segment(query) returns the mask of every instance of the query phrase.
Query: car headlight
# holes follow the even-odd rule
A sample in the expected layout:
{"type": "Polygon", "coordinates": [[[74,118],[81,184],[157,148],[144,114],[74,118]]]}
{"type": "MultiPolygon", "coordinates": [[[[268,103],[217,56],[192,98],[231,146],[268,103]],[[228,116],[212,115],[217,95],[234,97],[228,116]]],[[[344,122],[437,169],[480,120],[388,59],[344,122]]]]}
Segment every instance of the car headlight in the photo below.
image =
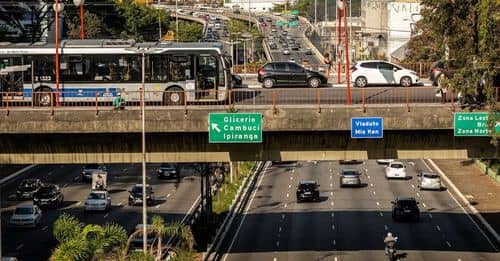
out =
{"type": "Polygon", "coordinates": [[[416,76],[418,74],[416,72],[412,71],[410,72],[411,74],[416,76]]]}

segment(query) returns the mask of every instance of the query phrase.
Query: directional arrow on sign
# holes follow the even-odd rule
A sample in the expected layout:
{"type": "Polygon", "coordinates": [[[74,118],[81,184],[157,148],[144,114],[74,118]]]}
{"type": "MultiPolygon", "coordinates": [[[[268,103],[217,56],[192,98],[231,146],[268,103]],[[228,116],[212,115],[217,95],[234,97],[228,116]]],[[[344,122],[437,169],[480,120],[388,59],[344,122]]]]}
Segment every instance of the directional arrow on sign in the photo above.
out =
{"type": "Polygon", "coordinates": [[[218,128],[218,124],[214,123],[212,123],[211,126],[212,129],[218,131],[216,132],[220,132],[222,131],[218,128]]]}

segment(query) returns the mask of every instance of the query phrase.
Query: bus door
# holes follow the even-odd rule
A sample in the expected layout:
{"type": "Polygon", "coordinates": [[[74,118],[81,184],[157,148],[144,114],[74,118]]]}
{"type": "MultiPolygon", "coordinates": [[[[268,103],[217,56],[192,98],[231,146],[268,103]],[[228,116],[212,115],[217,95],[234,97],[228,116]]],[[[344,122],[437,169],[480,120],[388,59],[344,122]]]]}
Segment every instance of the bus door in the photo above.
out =
{"type": "Polygon", "coordinates": [[[211,54],[199,54],[195,60],[196,68],[195,67],[196,79],[195,87],[196,89],[196,100],[216,100],[218,96],[218,70],[219,72],[218,64],[218,60],[216,56],[211,54]]]}
{"type": "Polygon", "coordinates": [[[2,93],[3,99],[11,99],[18,98],[23,96],[24,76],[24,72],[31,69],[31,64],[24,65],[22,61],[22,57],[7,57],[5,58],[0,58],[0,89],[2,93]]]}

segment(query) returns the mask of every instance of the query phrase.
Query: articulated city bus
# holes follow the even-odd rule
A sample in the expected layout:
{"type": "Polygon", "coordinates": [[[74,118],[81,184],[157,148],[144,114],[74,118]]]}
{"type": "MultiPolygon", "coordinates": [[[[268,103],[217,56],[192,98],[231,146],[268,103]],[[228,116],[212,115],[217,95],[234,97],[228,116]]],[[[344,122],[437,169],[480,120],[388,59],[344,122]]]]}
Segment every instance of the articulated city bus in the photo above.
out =
{"type": "MultiPolygon", "coordinates": [[[[120,93],[124,93],[128,101],[138,101],[143,79],[145,83],[146,102],[154,101],[167,105],[181,105],[185,102],[212,101],[225,101],[228,97],[228,92],[231,87],[230,61],[222,52],[222,45],[218,43],[173,43],[169,42],[147,43],[136,43],[132,40],[63,40],[59,48],[60,62],[59,102],[91,101],[97,99],[104,102],[111,101],[120,93]],[[144,79],[142,76],[142,62],[144,54],[144,79]]],[[[3,99],[30,101],[36,106],[46,106],[54,103],[56,90],[55,65],[55,48],[54,44],[40,43],[29,44],[19,43],[0,43],[0,85],[3,99]]]]}

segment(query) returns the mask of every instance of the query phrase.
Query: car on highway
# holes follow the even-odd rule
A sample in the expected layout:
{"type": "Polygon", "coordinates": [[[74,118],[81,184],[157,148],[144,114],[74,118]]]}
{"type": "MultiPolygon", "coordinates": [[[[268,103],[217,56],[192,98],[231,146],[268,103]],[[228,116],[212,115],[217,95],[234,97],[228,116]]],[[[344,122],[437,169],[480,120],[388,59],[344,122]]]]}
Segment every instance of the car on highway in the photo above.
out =
{"type": "Polygon", "coordinates": [[[290,57],[289,62],[296,62],[294,57],[290,57]]]}
{"type": "Polygon", "coordinates": [[[109,211],[111,208],[111,198],[109,195],[108,191],[104,190],[97,190],[95,191],[91,191],[88,196],[85,202],[84,207],[84,212],[97,211],[109,211]]]}
{"type": "Polygon", "coordinates": [[[444,74],[445,78],[452,78],[456,71],[457,71],[458,65],[456,60],[439,60],[432,63],[429,70],[429,78],[432,82],[433,87],[434,86],[438,86],[438,83],[442,74],[443,76],[444,74]]]}
{"type": "Polygon", "coordinates": [[[16,227],[37,227],[41,223],[42,213],[41,209],[37,206],[33,204],[21,204],[16,207],[9,221],[9,224],[16,227]]]}
{"type": "Polygon", "coordinates": [[[54,184],[47,184],[43,186],[34,194],[33,200],[34,204],[42,208],[45,207],[60,207],[64,201],[64,196],[59,186],[54,184]]]}
{"type": "Polygon", "coordinates": [[[289,33],[285,30],[284,30],[280,33],[285,36],[289,33]]]}
{"type": "Polygon", "coordinates": [[[262,66],[258,70],[258,76],[257,78],[258,82],[262,83],[264,88],[270,88],[281,85],[296,86],[302,86],[306,85],[313,88],[316,88],[327,84],[328,78],[323,74],[316,71],[306,69],[295,62],[269,62],[262,66]]]}
{"type": "Polygon", "coordinates": [[[320,196],[319,189],[320,185],[315,181],[309,180],[301,180],[303,181],[299,181],[296,192],[296,196],[297,202],[307,201],[306,200],[318,201],[320,200],[320,196]]]}
{"type": "Polygon", "coordinates": [[[389,163],[387,167],[385,167],[385,177],[388,179],[398,178],[399,179],[406,179],[407,177],[406,171],[406,167],[403,162],[395,161],[390,163],[389,163]]]}
{"type": "Polygon", "coordinates": [[[89,164],[85,165],[81,173],[81,180],[84,181],[88,181],[92,180],[92,174],[95,172],[104,172],[106,171],[106,167],[104,165],[96,164],[89,164]]]}
{"type": "Polygon", "coordinates": [[[272,18],[268,17],[264,20],[266,20],[266,22],[272,22],[273,21],[272,18]]]}
{"type": "Polygon", "coordinates": [[[273,43],[269,45],[271,50],[276,50],[278,48],[276,44],[274,43],[273,43]]]}
{"type": "Polygon", "coordinates": [[[368,60],[364,61],[358,61],[355,65],[351,67],[351,82],[354,82],[355,86],[360,87],[365,87],[369,85],[399,85],[407,87],[420,83],[420,79],[415,71],[409,70],[397,65],[381,60],[368,60]]]}
{"type": "MultiPolygon", "coordinates": [[[[283,49],[282,54],[285,55],[290,55],[290,50],[288,49],[283,49]]],[[[284,45],[283,45],[284,47],[286,46],[284,45]]]]}
{"type": "Polygon", "coordinates": [[[305,50],[305,54],[308,55],[312,55],[313,53],[312,54],[312,49],[310,48],[306,48],[305,50]]]}
{"type": "Polygon", "coordinates": [[[237,74],[232,74],[232,86],[233,88],[238,87],[242,87],[243,83],[242,82],[243,80],[241,76],[237,74]]]}
{"type": "MultiPolygon", "coordinates": [[[[137,224],[134,232],[139,232],[134,234],[130,240],[130,250],[133,251],[138,250],[142,250],[143,246],[143,235],[142,231],[143,229],[143,225],[141,224],[137,224]]],[[[148,224],[146,225],[147,235],[146,242],[148,249],[152,246],[156,245],[156,244],[158,237],[156,231],[152,229],[152,225],[148,224]]]]}
{"type": "Polygon", "coordinates": [[[421,172],[417,174],[418,180],[418,186],[420,190],[441,190],[443,187],[440,176],[435,173],[422,171],[423,172],[421,172]]]}
{"type": "Polygon", "coordinates": [[[162,163],[158,169],[157,170],[157,174],[158,178],[179,178],[180,176],[179,169],[178,165],[171,163],[162,163]]]}
{"type": "Polygon", "coordinates": [[[272,33],[277,32],[277,29],[273,27],[272,29],[271,27],[271,32],[274,32],[272,33]]]}
{"type": "MultiPolygon", "coordinates": [[[[143,200],[143,188],[142,184],[136,184],[129,192],[128,205],[130,206],[138,204],[142,204],[143,200]]],[[[150,185],[146,185],[146,204],[149,205],[153,205],[154,203],[153,193],[154,194],[152,187],[150,185]]]]}
{"type": "Polygon", "coordinates": [[[418,206],[419,202],[417,202],[415,198],[411,197],[397,197],[394,201],[390,202],[392,203],[392,218],[395,222],[396,221],[404,219],[408,219],[416,221],[420,221],[420,211],[418,206]]]}
{"type": "Polygon", "coordinates": [[[376,161],[378,164],[387,165],[390,163],[395,161],[395,159],[377,159],[376,161]]]}
{"type": "Polygon", "coordinates": [[[299,46],[296,44],[292,44],[291,46],[291,50],[295,51],[299,51],[299,46]]]}
{"type": "Polygon", "coordinates": [[[16,194],[16,198],[19,200],[28,199],[32,199],[34,195],[43,185],[42,181],[39,179],[35,179],[29,178],[31,179],[25,179],[21,181],[21,182],[17,187],[16,194]]]}
{"type": "Polygon", "coordinates": [[[358,187],[362,186],[360,175],[359,171],[356,169],[343,169],[340,174],[340,182],[339,180],[340,187],[351,186],[358,186],[358,187]]]}

